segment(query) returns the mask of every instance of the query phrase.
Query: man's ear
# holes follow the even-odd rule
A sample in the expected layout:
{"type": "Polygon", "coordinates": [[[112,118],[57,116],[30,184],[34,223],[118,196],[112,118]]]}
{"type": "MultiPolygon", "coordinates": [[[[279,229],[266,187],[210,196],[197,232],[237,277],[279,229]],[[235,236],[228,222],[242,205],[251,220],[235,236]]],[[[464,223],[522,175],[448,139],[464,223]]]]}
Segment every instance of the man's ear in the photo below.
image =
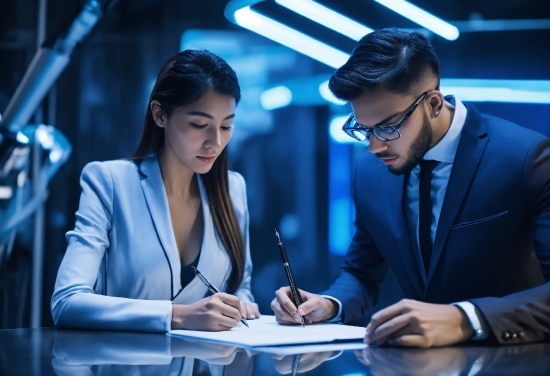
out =
{"type": "Polygon", "coordinates": [[[430,118],[434,118],[438,117],[442,109],[444,102],[443,96],[442,96],[441,92],[437,91],[436,91],[430,95],[429,103],[430,105],[430,118]]]}
{"type": "Polygon", "coordinates": [[[150,107],[153,119],[157,125],[158,126],[163,128],[165,125],[166,120],[166,116],[163,110],[161,105],[157,100],[153,100],[150,104],[150,107]]]}

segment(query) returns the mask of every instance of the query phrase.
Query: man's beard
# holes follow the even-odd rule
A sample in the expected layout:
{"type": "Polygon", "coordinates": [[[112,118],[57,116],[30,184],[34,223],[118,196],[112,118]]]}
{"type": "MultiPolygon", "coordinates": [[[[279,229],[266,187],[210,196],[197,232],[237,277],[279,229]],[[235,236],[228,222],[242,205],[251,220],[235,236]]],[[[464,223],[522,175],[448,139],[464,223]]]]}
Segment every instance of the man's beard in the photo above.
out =
{"type": "Polygon", "coordinates": [[[395,175],[402,175],[410,172],[420,161],[425,154],[429,149],[432,136],[432,130],[430,122],[425,112],[423,112],[423,123],[419,134],[409,149],[408,156],[403,166],[400,167],[388,166],[388,171],[395,175]]]}

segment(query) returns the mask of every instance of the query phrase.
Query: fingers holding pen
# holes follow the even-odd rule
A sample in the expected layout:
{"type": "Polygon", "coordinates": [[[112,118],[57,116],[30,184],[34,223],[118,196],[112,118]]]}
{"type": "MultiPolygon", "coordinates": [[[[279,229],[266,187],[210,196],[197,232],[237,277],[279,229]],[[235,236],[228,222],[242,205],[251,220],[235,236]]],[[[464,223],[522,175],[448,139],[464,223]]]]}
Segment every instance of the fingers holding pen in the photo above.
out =
{"type": "Polygon", "coordinates": [[[194,303],[187,305],[174,304],[172,308],[172,329],[185,329],[204,330],[219,331],[228,330],[237,325],[241,318],[240,305],[240,300],[235,296],[224,293],[217,293],[209,297],[204,298],[194,303]]]}
{"type": "Polygon", "coordinates": [[[300,323],[300,316],[297,312],[297,308],[294,303],[292,299],[292,294],[289,286],[278,289],[275,293],[276,298],[272,301],[271,306],[275,314],[277,322],[284,324],[293,324],[300,323]]]}

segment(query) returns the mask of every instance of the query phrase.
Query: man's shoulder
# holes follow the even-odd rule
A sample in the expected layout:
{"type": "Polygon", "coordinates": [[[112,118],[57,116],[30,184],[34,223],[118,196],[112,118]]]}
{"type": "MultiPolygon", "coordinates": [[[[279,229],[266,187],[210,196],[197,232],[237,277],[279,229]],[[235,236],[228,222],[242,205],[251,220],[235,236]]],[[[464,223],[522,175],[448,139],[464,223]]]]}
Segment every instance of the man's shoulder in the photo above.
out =
{"type": "Polygon", "coordinates": [[[548,140],[548,137],[538,132],[513,122],[499,117],[488,114],[481,114],[484,124],[487,128],[488,134],[492,141],[500,141],[511,143],[517,146],[523,145],[528,147],[537,141],[548,140]]]}

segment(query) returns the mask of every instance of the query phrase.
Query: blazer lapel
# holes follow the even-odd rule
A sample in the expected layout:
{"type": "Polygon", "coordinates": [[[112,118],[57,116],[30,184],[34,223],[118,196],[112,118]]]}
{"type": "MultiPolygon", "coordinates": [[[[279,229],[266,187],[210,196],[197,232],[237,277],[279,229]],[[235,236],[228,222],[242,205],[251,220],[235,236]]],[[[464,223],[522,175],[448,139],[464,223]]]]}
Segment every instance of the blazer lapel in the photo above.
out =
{"type": "Polygon", "coordinates": [[[172,299],[179,290],[180,282],[180,262],[172,226],[169,207],[165,189],[159,164],[156,156],[150,156],[143,159],[140,165],[140,172],[145,176],[141,181],[141,185],[153,224],[171,271],[171,295],[172,299]]]}
{"type": "Polygon", "coordinates": [[[489,140],[487,136],[487,131],[479,114],[473,107],[467,106],[468,110],[467,117],[464,125],[454,161],[439,219],[432,254],[426,287],[426,292],[448,237],[451,227],[453,224],[469,187],[475,175],[489,140]]]}
{"type": "MultiPolygon", "coordinates": [[[[197,175],[201,200],[201,204],[203,215],[203,235],[200,256],[197,268],[204,275],[209,279],[211,283],[221,291],[225,291],[226,288],[225,283],[227,281],[231,268],[229,259],[215,229],[208,199],[206,191],[201,177],[197,175]]],[[[181,292],[174,301],[180,304],[189,304],[197,301],[201,299],[206,295],[208,291],[206,287],[199,278],[195,277],[181,292]]]]}

